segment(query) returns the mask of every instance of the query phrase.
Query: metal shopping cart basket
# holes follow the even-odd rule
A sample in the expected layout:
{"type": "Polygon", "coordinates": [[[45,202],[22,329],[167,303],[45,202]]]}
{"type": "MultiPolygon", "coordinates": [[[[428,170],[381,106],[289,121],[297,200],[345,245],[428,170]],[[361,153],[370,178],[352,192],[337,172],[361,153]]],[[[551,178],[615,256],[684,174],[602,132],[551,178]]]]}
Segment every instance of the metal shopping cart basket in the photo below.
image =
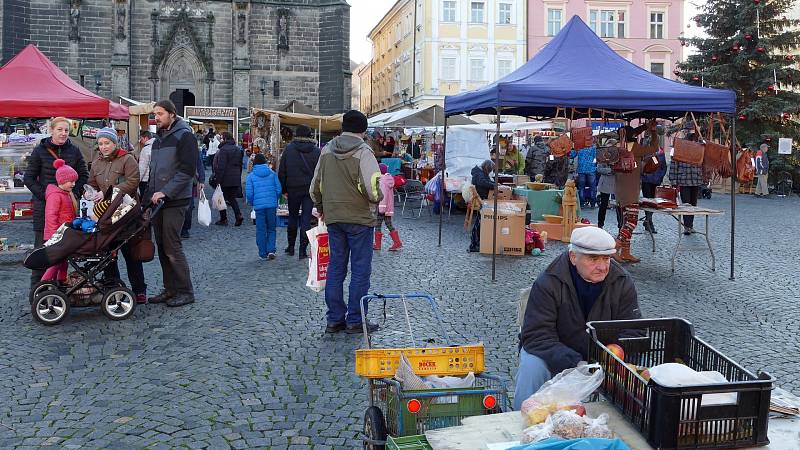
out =
{"type": "Polygon", "coordinates": [[[497,377],[484,372],[484,349],[482,344],[461,346],[449,345],[438,347],[418,347],[408,308],[408,301],[427,301],[445,344],[451,343],[445,329],[436,301],[429,295],[421,293],[406,294],[368,295],[361,299],[362,319],[366,317],[367,304],[373,300],[401,301],[412,347],[402,348],[373,348],[370,334],[364,319],[364,336],[365,348],[356,350],[356,373],[368,380],[370,406],[366,409],[364,417],[363,442],[365,449],[384,449],[388,436],[398,437],[424,434],[428,430],[461,425],[461,420],[465,417],[497,413],[511,410],[505,384],[497,377]],[[471,372],[475,373],[475,381],[472,387],[411,390],[401,388],[401,383],[392,378],[400,364],[401,354],[406,356],[417,376],[438,375],[464,376],[471,372]]]}

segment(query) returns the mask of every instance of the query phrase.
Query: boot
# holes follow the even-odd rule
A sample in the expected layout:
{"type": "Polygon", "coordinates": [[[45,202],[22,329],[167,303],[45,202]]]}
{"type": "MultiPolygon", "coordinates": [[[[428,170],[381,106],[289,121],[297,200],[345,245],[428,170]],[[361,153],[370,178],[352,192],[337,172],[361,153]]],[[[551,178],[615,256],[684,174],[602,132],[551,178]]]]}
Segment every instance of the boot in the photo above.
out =
{"type": "Polygon", "coordinates": [[[238,227],[242,225],[244,219],[243,216],[240,216],[235,219],[235,223],[234,226],[238,227]]]}
{"type": "Polygon", "coordinates": [[[623,247],[621,248],[620,257],[624,262],[635,263],[640,262],[640,259],[633,256],[630,252],[630,241],[628,241],[623,243],[623,247]]]}
{"type": "Polygon", "coordinates": [[[295,252],[295,244],[298,232],[297,228],[287,227],[287,239],[288,243],[287,247],[284,252],[290,256],[294,256],[295,252]]]}
{"type": "Polygon", "coordinates": [[[402,248],[402,243],[399,236],[399,232],[396,230],[394,230],[390,232],[390,236],[393,242],[393,244],[389,249],[389,251],[396,251],[402,248]]]}
{"type": "Polygon", "coordinates": [[[299,260],[308,259],[307,246],[301,245],[299,249],[299,260]]]}
{"type": "Polygon", "coordinates": [[[373,250],[380,251],[381,249],[382,241],[381,243],[383,234],[379,231],[375,231],[374,234],[374,241],[373,250]]]}
{"type": "Polygon", "coordinates": [[[611,255],[612,259],[618,263],[622,264],[624,261],[620,255],[621,250],[624,244],[621,240],[617,239],[616,242],[616,253],[615,253],[611,255]]]}
{"type": "Polygon", "coordinates": [[[227,216],[227,211],[223,210],[219,212],[220,216],[220,217],[219,221],[215,222],[215,225],[226,226],[228,225],[227,216]]]}

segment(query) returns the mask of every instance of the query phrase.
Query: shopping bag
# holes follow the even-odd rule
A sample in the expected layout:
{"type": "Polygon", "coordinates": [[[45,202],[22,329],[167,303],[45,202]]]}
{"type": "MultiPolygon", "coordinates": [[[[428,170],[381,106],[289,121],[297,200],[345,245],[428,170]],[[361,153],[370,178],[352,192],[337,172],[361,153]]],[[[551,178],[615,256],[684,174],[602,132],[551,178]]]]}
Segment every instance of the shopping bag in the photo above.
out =
{"type": "Polygon", "coordinates": [[[200,190],[198,205],[198,223],[205,226],[210,226],[211,222],[211,210],[209,202],[203,190],[200,190]]]}
{"type": "Polygon", "coordinates": [[[221,186],[217,185],[211,200],[211,204],[214,209],[219,211],[226,210],[227,206],[223,195],[221,186]]]}
{"type": "Polygon", "coordinates": [[[330,259],[329,242],[327,228],[323,221],[320,220],[317,226],[307,231],[310,247],[309,272],[306,286],[317,292],[321,292],[325,287],[328,266],[330,259]]]}

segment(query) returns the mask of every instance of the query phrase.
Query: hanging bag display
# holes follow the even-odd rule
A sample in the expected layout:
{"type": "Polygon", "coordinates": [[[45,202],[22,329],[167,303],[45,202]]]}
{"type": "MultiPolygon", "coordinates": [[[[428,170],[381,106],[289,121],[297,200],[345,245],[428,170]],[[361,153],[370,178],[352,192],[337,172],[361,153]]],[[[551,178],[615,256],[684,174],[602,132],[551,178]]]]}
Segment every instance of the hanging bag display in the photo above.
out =
{"type": "Polygon", "coordinates": [[[733,174],[730,152],[730,139],[727,134],[721,115],[718,112],[716,120],[713,115],[709,115],[709,121],[707,141],[705,145],[705,151],[703,163],[703,170],[704,174],[707,178],[711,178],[715,175],[719,175],[722,178],[729,178],[733,174]],[[721,135],[719,142],[726,142],[726,145],[714,142],[714,123],[715,119],[719,124],[721,135]]]}
{"type": "Polygon", "coordinates": [[[741,183],[748,183],[752,182],[755,176],[755,168],[753,162],[753,155],[752,151],[748,149],[744,149],[740,154],[737,160],[736,169],[737,180],[741,183]]]}
{"type": "Polygon", "coordinates": [[[566,155],[571,151],[572,147],[572,142],[568,136],[564,134],[549,143],[551,155],[557,158],[562,157],[566,155]]]}
{"type": "Polygon", "coordinates": [[[632,173],[636,167],[636,159],[632,151],[629,150],[627,144],[627,138],[624,127],[619,130],[620,139],[619,144],[619,160],[612,166],[614,172],[623,173],[632,173]]]}
{"type": "Polygon", "coordinates": [[[703,144],[698,142],[692,141],[686,139],[676,138],[673,144],[674,151],[673,153],[672,160],[696,166],[702,166],[703,164],[705,149],[703,144]]]}
{"type": "Polygon", "coordinates": [[[574,149],[578,150],[580,149],[587,148],[592,146],[592,127],[579,127],[577,128],[572,128],[570,134],[574,149]]]}

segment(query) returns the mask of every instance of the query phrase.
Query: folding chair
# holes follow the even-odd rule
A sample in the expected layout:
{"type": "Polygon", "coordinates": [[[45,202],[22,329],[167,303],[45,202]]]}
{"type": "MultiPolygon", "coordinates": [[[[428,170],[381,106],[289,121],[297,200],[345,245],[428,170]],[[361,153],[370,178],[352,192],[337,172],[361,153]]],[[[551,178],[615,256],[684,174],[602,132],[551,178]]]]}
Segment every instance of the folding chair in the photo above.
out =
{"type": "Polygon", "coordinates": [[[481,200],[474,186],[470,186],[471,200],[467,205],[467,209],[464,224],[464,229],[468,230],[472,222],[473,214],[481,209],[481,200]]]}
{"type": "MultiPolygon", "coordinates": [[[[419,211],[417,215],[417,218],[421,217],[422,210],[428,203],[423,184],[418,180],[407,180],[406,184],[404,187],[403,203],[401,211],[401,215],[404,216],[406,205],[411,199],[411,202],[418,201],[419,203],[419,211]]],[[[412,218],[413,216],[413,209],[412,211],[412,218]]]]}

